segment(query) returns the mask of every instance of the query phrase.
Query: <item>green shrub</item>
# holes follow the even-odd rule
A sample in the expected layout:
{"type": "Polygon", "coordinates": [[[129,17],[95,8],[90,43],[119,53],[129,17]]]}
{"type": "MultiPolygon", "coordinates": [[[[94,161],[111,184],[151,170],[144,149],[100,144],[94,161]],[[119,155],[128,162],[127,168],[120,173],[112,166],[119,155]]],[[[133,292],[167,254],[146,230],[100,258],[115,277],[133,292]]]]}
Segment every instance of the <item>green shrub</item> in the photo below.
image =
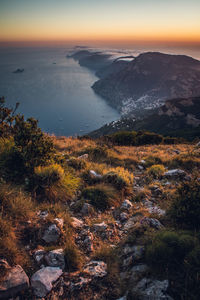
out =
{"type": "Polygon", "coordinates": [[[163,175],[165,171],[165,167],[163,165],[157,164],[159,165],[153,165],[147,169],[147,174],[154,177],[155,178],[160,178],[161,176],[162,175],[163,175]]]}
{"type": "Polygon", "coordinates": [[[5,107],[5,99],[4,97],[0,97],[0,137],[5,137],[3,138],[10,136],[12,133],[12,123],[14,120],[14,115],[15,111],[17,108],[19,104],[18,102],[14,110],[7,107],[5,107]]]}
{"type": "Polygon", "coordinates": [[[43,186],[48,187],[60,181],[64,178],[64,170],[61,166],[57,164],[52,164],[54,165],[44,166],[40,166],[36,167],[34,171],[35,175],[35,180],[39,186],[40,185],[43,186]]]}
{"type": "Polygon", "coordinates": [[[164,231],[157,234],[151,242],[151,244],[147,246],[146,253],[146,259],[149,264],[154,268],[160,271],[173,270],[176,266],[180,267],[181,264],[183,264],[185,256],[194,248],[195,242],[194,238],[188,234],[184,234],[173,232],[168,231],[164,231]]]}
{"type": "Polygon", "coordinates": [[[116,194],[115,190],[111,187],[110,186],[102,185],[99,184],[99,185],[88,187],[83,190],[81,195],[83,199],[89,200],[90,204],[92,204],[95,208],[103,211],[115,204],[119,201],[116,195],[116,194]]]}
{"type": "Polygon", "coordinates": [[[154,144],[158,144],[162,143],[163,139],[164,138],[160,135],[152,132],[138,132],[137,135],[136,143],[138,146],[143,145],[154,144]]]}
{"type": "Polygon", "coordinates": [[[89,148],[85,150],[89,155],[89,157],[92,161],[97,162],[103,161],[108,158],[108,153],[106,148],[101,146],[98,146],[94,148],[89,148]]]}
{"type": "Polygon", "coordinates": [[[15,145],[20,153],[27,171],[32,172],[35,167],[48,164],[52,159],[55,151],[51,139],[46,135],[42,132],[40,128],[38,128],[38,123],[35,119],[31,118],[27,119],[27,121],[24,120],[24,116],[16,116],[15,123],[13,128],[14,134],[14,139],[15,145]]]}
{"type": "Polygon", "coordinates": [[[104,182],[105,182],[109,184],[111,184],[118,190],[122,190],[126,188],[127,186],[127,184],[125,180],[120,176],[117,173],[113,172],[110,172],[106,173],[103,177],[104,182]]]}
{"type": "Polygon", "coordinates": [[[145,167],[147,167],[147,168],[153,165],[162,164],[162,161],[159,157],[155,156],[150,156],[152,155],[149,156],[144,159],[145,161],[145,167]]]}
{"type": "Polygon", "coordinates": [[[118,145],[131,146],[136,145],[136,132],[132,131],[133,132],[123,131],[119,131],[121,132],[117,132],[111,136],[112,140],[113,143],[118,145]]]}
{"type": "Polygon", "coordinates": [[[185,226],[191,228],[200,228],[200,183],[198,180],[194,180],[191,182],[185,182],[178,188],[176,196],[173,201],[168,213],[174,221],[180,225],[185,226]]]}

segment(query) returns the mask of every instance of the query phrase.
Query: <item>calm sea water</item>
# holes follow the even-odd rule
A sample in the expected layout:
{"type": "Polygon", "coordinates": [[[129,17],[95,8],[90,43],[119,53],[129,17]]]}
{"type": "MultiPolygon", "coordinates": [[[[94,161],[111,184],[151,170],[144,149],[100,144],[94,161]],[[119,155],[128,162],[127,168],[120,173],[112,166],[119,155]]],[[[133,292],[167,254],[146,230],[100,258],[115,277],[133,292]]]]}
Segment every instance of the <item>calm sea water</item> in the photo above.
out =
{"type": "MultiPolygon", "coordinates": [[[[65,58],[71,49],[62,48],[0,48],[0,96],[5,96],[8,105],[14,107],[16,102],[20,102],[18,112],[23,113],[26,117],[33,117],[39,120],[39,125],[44,131],[58,135],[79,135],[87,133],[100,127],[104,124],[117,119],[120,117],[117,111],[112,108],[100,97],[93,92],[91,85],[98,79],[94,74],[86,68],[82,67],[72,59],[65,58]],[[25,72],[18,74],[12,74],[17,68],[24,68],[25,72]]],[[[200,60],[200,53],[199,49],[175,49],[165,48],[161,49],[153,48],[137,48],[133,49],[119,50],[111,50],[103,49],[114,56],[128,55],[132,54],[135,55],[145,51],[158,51],[175,54],[184,54],[192,56],[200,60]]]]}
{"type": "Polygon", "coordinates": [[[15,102],[20,102],[18,112],[22,113],[27,117],[34,117],[39,120],[39,125],[44,131],[58,135],[80,135],[91,131],[98,128],[107,122],[110,122],[119,118],[118,112],[112,108],[100,97],[93,92],[91,86],[98,78],[91,72],[87,69],[79,66],[79,64],[72,59],[66,58],[68,51],[63,48],[23,48],[19,49],[13,48],[0,48],[0,95],[6,97],[6,101],[9,106],[15,106],[15,102]],[[18,68],[24,68],[25,72],[17,74],[11,73],[18,68]]]}

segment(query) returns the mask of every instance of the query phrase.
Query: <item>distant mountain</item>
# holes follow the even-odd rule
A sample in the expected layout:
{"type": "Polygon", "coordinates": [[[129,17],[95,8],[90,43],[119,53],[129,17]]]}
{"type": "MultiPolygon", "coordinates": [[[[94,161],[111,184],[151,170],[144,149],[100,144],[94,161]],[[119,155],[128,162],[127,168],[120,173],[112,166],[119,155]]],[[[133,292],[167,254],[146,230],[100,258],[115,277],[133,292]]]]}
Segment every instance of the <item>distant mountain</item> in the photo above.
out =
{"type": "Polygon", "coordinates": [[[137,120],[130,118],[123,118],[117,121],[114,121],[91,133],[89,135],[93,137],[98,137],[102,135],[112,134],[117,131],[128,130],[126,131],[139,130],[146,130],[151,131],[165,135],[183,137],[189,140],[192,140],[196,137],[200,137],[200,95],[199,97],[177,98],[165,101],[165,104],[158,109],[154,110],[151,115],[139,120],[137,120]]]}
{"type": "Polygon", "coordinates": [[[184,55],[172,55],[155,52],[147,52],[140,55],[128,63],[127,60],[123,66],[104,73],[100,73],[100,78],[92,87],[96,93],[97,93],[107,100],[109,104],[116,108],[121,112],[125,114],[139,110],[153,109],[162,105],[165,101],[167,99],[179,97],[191,97],[200,95],[200,61],[184,55]]]}

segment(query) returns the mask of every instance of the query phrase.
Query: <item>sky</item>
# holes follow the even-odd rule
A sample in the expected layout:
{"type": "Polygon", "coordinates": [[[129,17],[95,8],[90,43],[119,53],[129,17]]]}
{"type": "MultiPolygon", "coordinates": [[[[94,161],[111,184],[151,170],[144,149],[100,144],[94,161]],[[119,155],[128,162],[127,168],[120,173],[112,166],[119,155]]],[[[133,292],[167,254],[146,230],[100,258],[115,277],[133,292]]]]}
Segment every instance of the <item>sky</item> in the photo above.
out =
{"type": "Polygon", "coordinates": [[[158,42],[184,43],[193,44],[200,44],[200,0],[98,0],[0,0],[0,42],[11,42],[68,41],[76,42],[89,41],[114,41],[119,42],[136,41],[153,43],[158,42]]]}

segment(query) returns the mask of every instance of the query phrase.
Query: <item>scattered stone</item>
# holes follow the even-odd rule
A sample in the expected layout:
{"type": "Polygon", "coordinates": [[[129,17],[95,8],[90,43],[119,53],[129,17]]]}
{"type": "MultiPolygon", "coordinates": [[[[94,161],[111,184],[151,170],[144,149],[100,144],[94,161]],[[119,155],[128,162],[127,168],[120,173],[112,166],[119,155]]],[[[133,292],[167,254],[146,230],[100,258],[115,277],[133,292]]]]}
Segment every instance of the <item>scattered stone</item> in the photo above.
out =
{"type": "Polygon", "coordinates": [[[163,176],[166,178],[171,179],[176,179],[180,178],[180,179],[185,177],[187,175],[185,171],[180,169],[174,169],[170,170],[166,172],[165,172],[163,176]]]}
{"type": "Polygon", "coordinates": [[[42,237],[43,240],[47,243],[53,243],[57,242],[60,237],[61,233],[60,229],[55,225],[57,224],[51,224],[45,231],[42,237]]]}
{"type": "Polygon", "coordinates": [[[160,221],[154,218],[151,218],[145,217],[139,222],[143,225],[145,225],[145,224],[155,228],[158,229],[162,228],[163,226],[160,222],[160,221]]]}
{"type": "Polygon", "coordinates": [[[89,156],[88,156],[87,152],[86,154],[84,154],[78,157],[78,159],[87,160],[89,156]]]}
{"type": "Polygon", "coordinates": [[[123,222],[127,221],[128,219],[128,214],[124,212],[122,212],[119,217],[121,218],[119,219],[123,222]]]}
{"type": "Polygon", "coordinates": [[[62,274],[63,273],[61,269],[60,268],[50,267],[45,267],[39,270],[35,273],[33,275],[31,278],[31,285],[33,289],[34,293],[37,297],[45,297],[52,289],[53,285],[52,285],[62,274]]]}
{"type": "Polygon", "coordinates": [[[102,261],[95,261],[93,260],[91,261],[85,265],[84,270],[83,268],[83,272],[88,274],[93,277],[103,277],[107,275],[107,264],[102,261]]]}
{"type": "Polygon", "coordinates": [[[142,165],[138,165],[138,169],[140,170],[144,170],[144,167],[142,165]]]}
{"type": "Polygon", "coordinates": [[[83,221],[80,220],[74,217],[72,217],[72,221],[71,224],[73,228],[77,229],[78,228],[82,228],[84,224],[83,221]]]}
{"type": "Polygon", "coordinates": [[[44,219],[48,216],[48,211],[38,211],[37,214],[39,217],[39,218],[44,219]]]}
{"type": "Polygon", "coordinates": [[[145,278],[144,278],[132,289],[132,293],[133,295],[135,294],[139,295],[143,300],[153,300],[158,299],[167,300],[171,300],[173,299],[169,296],[168,296],[166,292],[168,288],[169,283],[168,280],[164,280],[162,281],[145,278]]]}
{"type": "Polygon", "coordinates": [[[0,262],[0,266],[6,270],[6,272],[5,276],[1,279],[0,286],[0,299],[4,299],[13,297],[20,292],[22,292],[28,289],[29,285],[29,279],[28,277],[20,265],[17,265],[13,267],[10,267],[6,260],[1,260],[0,262]]]}
{"type": "Polygon", "coordinates": [[[128,257],[123,260],[123,262],[122,266],[125,268],[126,268],[132,265],[134,261],[133,258],[132,254],[131,256],[128,257]]]}
{"type": "Polygon", "coordinates": [[[124,200],[121,206],[121,209],[125,209],[128,210],[133,206],[131,202],[127,199],[125,200],[124,200]]]}
{"type": "Polygon", "coordinates": [[[93,170],[91,170],[89,171],[90,175],[91,175],[96,178],[102,178],[102,175],[98,174],[93,170]]]}
{"type": "Polygon", "coordinates": [[[92,205],[88,203],[84,203],[82,208],[80,212],[81,214],[85,216],[85,215],[89,215],[92,211],[92,205]]]}
{"type": "Polygon", "coordinates": [[[39,250],[35,250],[33,254],[33,256],[35,260],[39,265],[43,259],[45,254],[46,254],[46,251],[42,249],[37,249],[39,250]]]}
{"type": "Polygon", "coordinates": [[[55,249],[57,250],[53,250],[49,252],[45,255],[45,260],[48,266],[53,267],[57,267],[62,269],[63,271],[65,267],[65,260],[64,253],[63,249],[55,249]]]}
{"type": "Polygon", "coordinates": [[[152,214],[156,214],[160,216],[162,216],[166,214],[166,211],[162,209],[157,206],[152,206],[154,207],[149,207],[148,210],[149,213],[152,214]]]}
{"type": "Polygon", "coordinates": [[[96,224],[93,225],[94,231],[99,232],[103,232],[107,229],[108,225],[103,221],[102,223],[96,224]]]}
{"type": "Polygon", "coordinates": [[[126,223],[125,223],[123,228],[124,230],[128,230],[134,227],[136,222],[136,221],[135,217],[130,218],[126,223]]]}
{"type": "Polygon", "coordinates": [[[78,278],[78,281],[74,283],[72,282],[70,286],[71,290],[79,290],[81,289],[86,285],[91,282],[92,279],[91,278],[87,278],[82,277],[78,278]]]}
{"type": "Polygon", "coordinates": [[[127,300],[127,296],[126,295],[122,297],[116,300],[127,300]]]}

